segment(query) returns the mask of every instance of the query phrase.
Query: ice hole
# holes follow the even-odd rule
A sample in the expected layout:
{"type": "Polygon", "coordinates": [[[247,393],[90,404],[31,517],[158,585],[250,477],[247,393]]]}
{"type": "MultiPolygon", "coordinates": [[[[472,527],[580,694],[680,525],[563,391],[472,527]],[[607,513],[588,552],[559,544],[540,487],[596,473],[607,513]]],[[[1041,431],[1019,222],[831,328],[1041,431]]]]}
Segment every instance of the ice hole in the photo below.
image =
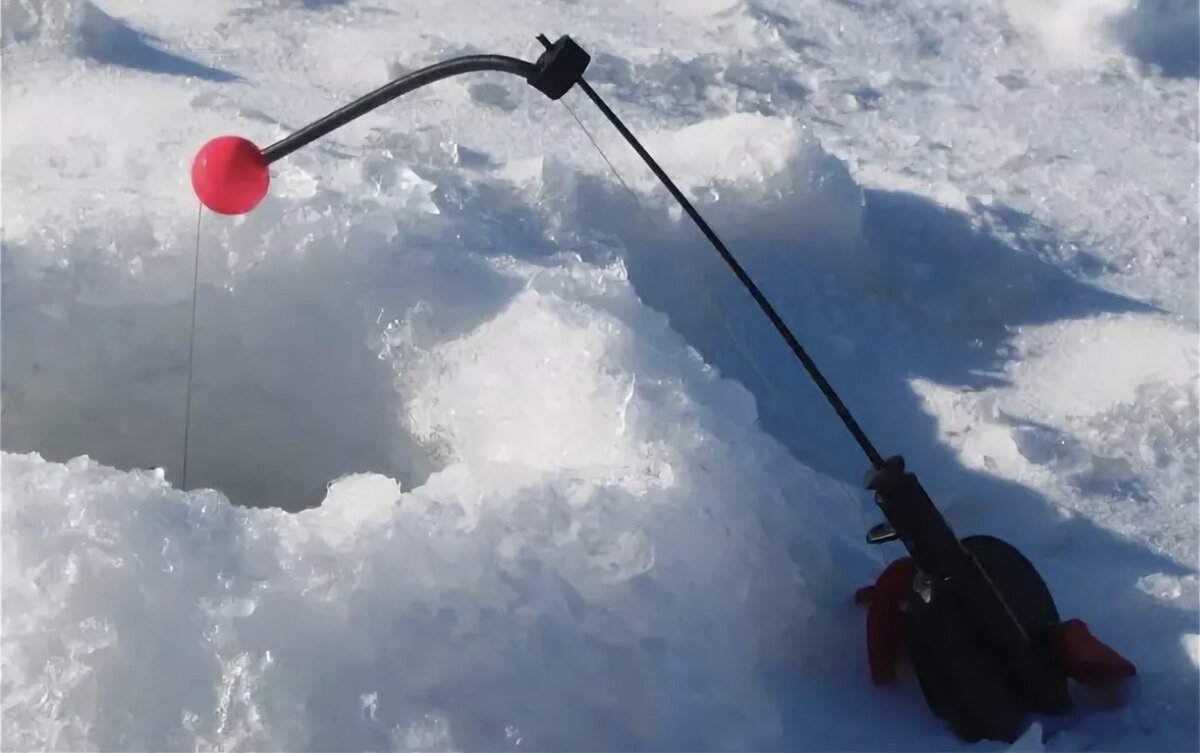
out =
{"type": "MultiPolygon", "coordinates": [[[[243,279],[234,285],[216,283],[202,274],[197,308],[186,488],[216,488],[238,505],[298,510],[320,504],[330,482],[348,473],[374,472],[397,479],[405,489],[422,482],[434,468],[433,455],[405,429],[393,373],[376,349],[377,327],[366,308],[319,265],[301,266],[243,279]]],[[[111,295],[91,300],[86,292],[89,272],[65,263],[36,283],[6,269],[3,294],[3,449],[16,452],[36,452],[49,460],[64,461],[82,455],[118,468],[162,468],[173,485],[184,485],[183,474],[191,279],[174,272],[170,286],[188,285],[179,296],[135,287],[127,297],[111,295]]]]}

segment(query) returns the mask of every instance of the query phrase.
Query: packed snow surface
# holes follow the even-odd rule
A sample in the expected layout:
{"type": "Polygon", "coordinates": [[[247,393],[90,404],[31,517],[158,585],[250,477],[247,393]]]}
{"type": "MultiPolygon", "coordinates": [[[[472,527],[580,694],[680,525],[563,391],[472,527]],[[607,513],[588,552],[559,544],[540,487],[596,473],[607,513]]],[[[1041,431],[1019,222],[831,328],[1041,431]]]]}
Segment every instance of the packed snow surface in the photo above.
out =
{"type": "Polygon", "coordinates": [[[594,55],[587,77],[687,192],[778,308],[885,454],[903,453],[960,535],[988,532],[1013,541],[1042,571],[1065,617],[1078,617],[1139,667],[1116,709],[1083,695],[1073,716],[1034,720],[1012,750],[1197,750],[1200,665],[1197,164],[1197,6],[1176,0],[687,0],[508,3],[397,0],[3,1],[3,175],[2,738],[4,750],[967,750],[927,710],[911,677],[893,689],[870,686],[862,614],[850,597],[904,550],[862,543],[876,516],[860,482],[867,462],[745,291],[615,131],[578,90],[553,103],[513,76],[483,73],[447,80],[394,102],[275,164],[269,197],[244,219],[198,212],[187,171],[206,139],[233,132],[264,146],[404,72],[463,53],[537,57],[536,34],[570,34],[594,55]]]}

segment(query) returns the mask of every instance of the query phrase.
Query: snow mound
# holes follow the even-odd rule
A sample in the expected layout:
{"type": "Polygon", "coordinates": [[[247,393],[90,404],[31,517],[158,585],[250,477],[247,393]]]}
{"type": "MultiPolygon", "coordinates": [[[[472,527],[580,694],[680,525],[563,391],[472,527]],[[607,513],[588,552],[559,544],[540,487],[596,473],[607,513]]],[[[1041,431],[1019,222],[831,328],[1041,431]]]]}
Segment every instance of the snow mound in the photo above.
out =
{"type": "Polygon", "coordinates": [[[758,668],[786,653],[784,634],[799,629],[827,588],[850,587],[833,574],[824,511],[843,503],[831,485],[796,463],[755,428],[751,403],[741,387],[719,379],[631,294],[619,268],[596,270],[577,263],[540,275],[494,319],[436,350],[425,369],[411,374],[414,424],[443,447],[448,466],[408,493],[382,475],[354,475],[333,484],[321,508],[294,514],[234,507],[213,492],[179,493],[153,472],[122,473],[82,458],[58,465],[31,455],[4,455],[5,748],[430,749],[576,748],[759,747],[777,738],[781,722],[758,668]]]}
{"type": "Polygon", "coordinates": [[[1200,73],[1200,13],[1194,0],[1006,0],[1006,6],[1015,24],[1041,39],[1050,58],[1062,64],[1088,67],[1101,65],[1120,51],[1147,64],[1155,71],[1169,77],[1197,77],[1200,73]]]}
{"type": "Polygon", "coordinates": [[[1176,553],[1180,564],[1197,562],[1195,509],[1200,487],[1200,360],[1195,327],[1141,314],[1101,317],[1032,330],[1018,341],[1022,357],[1012,372],[1022,390],[998,403],[999,410],[1019,419],[1015,435],[1017,450],[1030,462],[1049,471],[1083,496],[1079,510],[1127,535],[1142,538],[1141,516],[1146,505],[1153,504],[1159,525],[1148,542],[1156,550],[1176,553]],[[1136,348],[1139,358],[1122,357],[1136,348]]]}
{"type": "Polygon", "coordinates": [[[1049,58],[1068,65],[1091,66],[1097,65],[1116,51],[1116,41],[1109,31],[1109,23],[1132,6],[1136,0],[1006,0],[1006,7],[1015,24],[1041,38],[1049,58]]]}

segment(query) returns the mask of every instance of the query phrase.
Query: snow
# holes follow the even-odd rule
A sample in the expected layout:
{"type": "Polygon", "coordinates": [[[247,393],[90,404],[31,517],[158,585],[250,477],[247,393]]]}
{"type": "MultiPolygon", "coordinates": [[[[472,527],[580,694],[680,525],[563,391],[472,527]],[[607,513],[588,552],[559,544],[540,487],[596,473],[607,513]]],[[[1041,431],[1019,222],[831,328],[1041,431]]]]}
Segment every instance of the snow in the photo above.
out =
{"type": "Polygon", "coordinates": [[[653,152],[764,289],[884,453],[903,453],[960,535],[989,532],[1011,540],[1039,566],[1066,617],[1078,617],[1139,666],[1118,708],[1086,696],[1072,717],[1035,719],[1012,750],[1185,750],[1198,748],[1199,469],[1196,4],[1169,0],[916,0],[898,4],[808,0],[496,4],[482,25],[476,3],[397,0],[147,3],[130,0],[3,0],[2,514],[2,740],[4,749],[777,750],[1006,750],[1005,744],[964,745],[928,713],[913,682],[877,690],[866,672],[863,613],[849,597],[903,549],[861,542],[876,516],[862,487],[863,457],[757,308],[657,182],[579,91],[553,103],[517,80],[487,73],[443,82],[393,103],[274,165],[270,196],[246,218],[198,217],[186,172],[197,147],[216,134],[240,133],[264,146],[404,71],[470,51],[536,57],[535,34],[573,34],[594,56],[588,78],[653,152]],[[190,317],[197,250],[199,277],[187,484],[182,480],[190,317]]]}

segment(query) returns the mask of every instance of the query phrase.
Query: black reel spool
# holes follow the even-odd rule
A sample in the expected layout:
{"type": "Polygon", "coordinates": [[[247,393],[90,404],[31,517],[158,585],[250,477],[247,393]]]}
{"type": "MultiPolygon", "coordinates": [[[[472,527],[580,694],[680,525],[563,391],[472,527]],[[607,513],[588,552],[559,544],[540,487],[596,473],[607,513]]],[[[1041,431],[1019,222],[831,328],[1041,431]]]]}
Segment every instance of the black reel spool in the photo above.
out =
{"type": "MultiPolygon", "coordinates": [[[[987,738],[1011,743],[1019,736],[1023,719],[1029,712],[1061,713],[1065,708],[1033,709],[1012,685],[994,653],[987,651],[987,642],[971,631],[954,603],[954,595],[943,587],[927,602],[933,586],[922,574],[913,585],[914,598],[905,611],[904,628],[909,657],[928,706],[935,715],[946,721],[960,738],[972,742],[987,738]]],[[[1051,594],[1033,565],[1016,549],[999,538],[981,535],[963,538],[962,543],[991,578],[1027,633],[1036,635],[1040,628],[1059,622],[1059,616],[1051,594]]],[[[1067,695],[1067,676],[1053,678],[1060,694],[1067,695]]]]}
{"type": "Polygon", "coordinates": [[[1072,709],[1066,673],[1051,652],[1047,632],[1061,621],[1052,593],[1032,563],[1014,546],[994,536],[978,535],[957,539],[912,474],[905,472],[902,458],[891,458],[884,469],[872,471],[867,482],[890,521],[874,526],[866,538],[873,545],[901,539],[918,568],[909,592],[901,603],[903,637],[909,660],[930,710],[949,725],[956,735],[970,743],[985,739],[1013,742],[1020,736],[1024,719],[1031,713],[1066,714],[1072,709]],[[899,532],[907,529],[916,535],[908,540],[899,532]]]}

